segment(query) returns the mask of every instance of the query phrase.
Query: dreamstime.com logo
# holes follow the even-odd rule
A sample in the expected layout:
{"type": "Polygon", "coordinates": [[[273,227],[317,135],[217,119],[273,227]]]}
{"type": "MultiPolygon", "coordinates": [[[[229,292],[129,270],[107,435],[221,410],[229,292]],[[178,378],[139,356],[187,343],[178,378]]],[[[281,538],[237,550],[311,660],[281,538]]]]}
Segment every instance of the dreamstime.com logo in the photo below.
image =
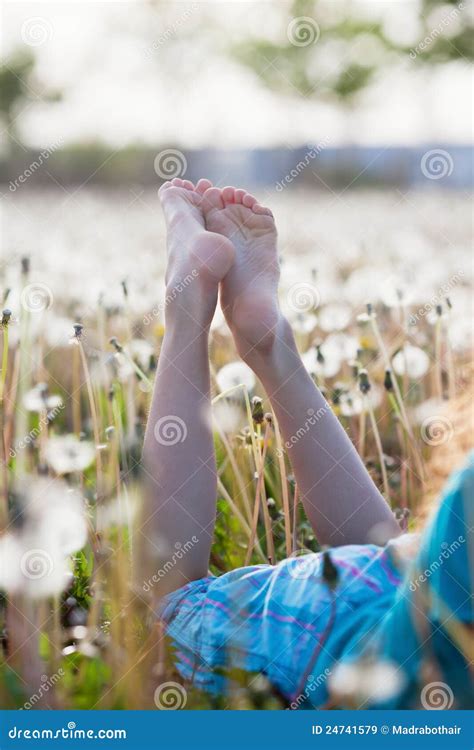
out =
{"type": "Polygon", "coordinates": [[[180,29],[191,17],[199,8],[199,4],[195,2],[179,16],[176,19],[171,25],[166,28],[150,46],[145,49],[145,54],[148,59],[151,59],[158,50],[166,44],[166,43],[177,35],[180,29]]]}
{"type": "Polygon", "coordinates": [[[293,46],[300,47],[305,47],[317,43],[320,37],[320,27],[314,18],[306,16],[302,16],[292,19],[287,28],[287,35],[288,39],[293,46]]]}
{"type": "Polygon", "coordinates": [[[183,419],[175,415],[166,415],[157,420],[154,429],[154,434],[155,438],[159,444],[167,446],[173,446],[186,440],[188,432],[186,424],[183,419]]]}
{"type": "Polygon", "coordinates": [[[323,672],[316,677],[312,675],[309,676],[307,685],[303,693],[294,698],[286,710],[296,710],[306,703],[312,692],[313,692],[319,687],[327,681],[331,674],[331,670],[327,668],[323,672]]]}
{"type": "Polygon", "coordinates": [[[434,415],[425,419],[422,423],[420,429],[421,439],[427,444],[431,446],[436,447],[444,444],[450,440],[454,433],[454,427],[450,420],[441,415],[434,415]]]}
{"type": "Polygon", "coordinates": [[[420,698],[422,706],[427,710],[449,710],[452,706],[454,702],[454,695],[450,686],[446,683],[439,681],[428,683],[423,687],[420,698]]]}
{"type": "Polygon", "coordinates": [[[424,53],[433,43],[438,37],[442,36],[443,30],[447,28],[455,20],[456,20],[460,12],[465,8],[465,2],[460,2],[455,8],[451,9],[431,32],[421,40],[417,46],[410,51],[410,58],[415,59],[419,55],[424,53]]]}
{"type": "Polygon", "coordinates": [[[421,170],[424,176],[431,180],[438,180],[451,175],[454,169],[454,162],[450,153],[442,149],[432,149],[424,154],[421,160],[421,170]]]}
{"type": "MultiPolygon", "coordinates": [[[[284,447],[286,450],[291,449],[294,445],[298,443],[300,439],[307,435],[311,428],[317,424],[319,420],[323,418],[330,410],[329,403],[317,409],[316,413],[312,408],[307,410],[308,417],[302,426],[284,443],[284,447]]],[[[278,449],[276,452],[277,457],[281,457],[283,454],[283,449],[278,449]]]]}
{"type": "Polygon", "coordinates": [[[187,693],[185,689],[181,684],[171,681],[160,684],[156,689],[154,695],[154,702],[158,709],[163,710],[179,710],[184,708],[187,702],[187,693]]]}
{"type": "Polygon", "coordinates": [[[62,403],[45,414],[40,415],[38,426],[33,428],[26,436],[16,442],[15,445],[10,448],[9,453],[9,457],[12,459],[16,457],[19,453],[30,445],[35,443],[35,442],[40,435],[43,428],[46,428],[57,416],[65,407],[64,403],[62,403]]]}
{"type": "Polygon", "coordinates": [[[45,284],[41,282],[37,282],[26,285],[22,290],[20,300],[23,307],[27,312],[42,312],[48,310],[53,303],[53,295],[51,289],[45,284]]]}
{"type": "Polygon", "coordinates": [[[446,560],[464,544],[466,540],[464,536],[462,534],[450,544],[443,542],[441,545],[443,551],[439,554],[438,558],[433,561],[430,566],[418,575],[410,582],[409,587],[411,591],[414,591],[428,580],[436,571],[440,569],[446,560]]]}
{"type": "Polygon", "coordinates": [[[178,562],[182,560],[187,554],[199,541],[197,537],[194,534],[191,539],[182,544],[178,541],[175,545],[175,550],[172,555],[153,576],[143,583],[142,587],[145,592],[149,592],[153,587],[156,584],[172,571],[178,562]]]}
{"type": "Polygon", "coordinates": [[[11,180],[9,184],[9,191],[14,192],[31,177],[34,173],[40,169],[44,162],[48,160],[52,153],[61,148],[65,140],[61,137],[59,140],[40,152],[34,161],[32,161],[29,165],[15,180],[11,180]]]}
{"type": "Polygon", "coordinates": [[[415,325],[420,319],[422,319],[436,308],[436,306],[442,303],[452,290],[461,280],[464,275],[464,270],[459,270],[451,276],[447,283],[440,285],[436,292],[425,305],[419,308],[416,312],[410,315],[408,321],[409,325],[415,325]]]}
{"type": "Polygon", "coordinates": [[[45,550],[38,548],[34,548],[24,553],[21,558],[20,563],[20,568],[23,575],[28,579],[34,581],[50,576],[54,568],[53,560],[50,554],[45,550]]]}
{"type": "Polygon", "coordinates": [[[180,151],[176,149],[164,149],[156,155],[154,162],[154,168],[157,175],[166,181],[175,178],[183,177],[187,169],[187,161],[185,155],[180,151]]]}
{"type": "Polygon", "coordinates": [[[63,669],[60,667],[56,673],[49,677],[45,674],[41,676],[41,683],[37,691],[31,696],[27,702],[25,702],[20,710],[31,710],[40,700],[46,696],[50,689],[57,684],[65,674],[63,669]]]}
{"type": "Polygon", "coordinates": [[[143,319],[144,325],[149,325],[152,323],[153,319],[157,317],[165,310],[166,306],[173,302],[185,288],[187,288],[199,275],[197,269],[193,269],[191,273],[187,274],[183,279],[175,284],[170,291],[168,291],[163,302],[153,308],[151,312],[146,314],[143,319]]]}
{"type": "Polygon", "coordinates": [[[8,731],[8,737],[13,740],[32,740],[30,739],[43,740],[71,739],[80,740],[88,739],[107,740],[123,740],[127,739],[127,730],[123,729],[99,729],[95,730],[91,729],[78,729],[75,721],[69,721],[66,727],[55,729],[48,729],[44,728],[40,729],[33,728],[29,729],[25,729],[14,726],[8,731]]]}
{"type": "Polygon", "coordinates": [[[21,28],[21,37],[23,42],[29,46],[33,47],[37,47],[51,40],[54,32],[52,24],[48,19],[39,16],[35,16],[24,21],[21,28]]]}
{"type": "Polygon", "coordinates": [[[320,293],[316,286],[308,282],[297,282],[288,289],[286,296],[286,300],[289,308],[296,313],[302,313],[309,312],[317,308],[320,303],[320,293]]]}

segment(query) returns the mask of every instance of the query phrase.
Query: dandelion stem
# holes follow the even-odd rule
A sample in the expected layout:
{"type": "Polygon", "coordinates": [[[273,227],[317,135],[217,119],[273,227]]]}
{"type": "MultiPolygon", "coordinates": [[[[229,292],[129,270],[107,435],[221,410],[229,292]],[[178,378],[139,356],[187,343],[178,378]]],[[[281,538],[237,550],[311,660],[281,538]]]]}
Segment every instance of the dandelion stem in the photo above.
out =
{"type": "Polygon", "coordinates": [[[8,363],[9,344],[9,340],[8,325],[2,326],[3,332],[3,340],[2,363],[0,381],[0,406],[3,402],[3,399],[6,380],[8,363]]]}
{"type": "Polygon", "coordinates": [[[79,338],[77,338],[86,384],[92,421],[96,453],[97,473],[98,495],[102,492],[102,459],[100,451],[100,433],[98,416],[93,389],[90,373],[84,349],[79,338]]]}
{"type": "Polygon", "coordinates": [[[442,323],[441,316],[438,316],[435,325],[435,374],[437,395],[440,400],[443,398],[442,369],[442,323]]]}
{"type": "Polygon", "coordinates": [[[298,488],[297,484],[295,482],[293,497],[293,503],[292,507],[293,511],[293,524],[292,547],[292,554],[296,553],[297,549],[297,515],[299,499],[298,488]]]}
{"type": "Polygon", "coordinates": [[[254,512],[252,523],[251,534],[244,565],[248,565],[250,561],[255,542],[259,515],[260,499],[262,499],[262,507],[265,526],[267,545],[267,554],[272,564],[274,561],[274,553],[273,540],[271,532],[271,523],[269,527],[268,507],[266,508],[262,494],[262,489],[264,474],[264,465],[267,451],[270,429],[270,424],[267,423],[265,431],[264,440],[261,458],[261,467],[258,473],[256,490],[255,495],[254,512]]]}
{"type": "Polygon", "coordinates": [[[390,491],[386,467],[382,444],[373,408],[369,398],[364,395],[364,400],[368,410],[372,429],[377,449],[379,454],[379,458],[384,487],[385,495],[388,504],[391,505],[390,498],[390,491]]]}
{"type": "Polygon", "coordinates": [[[273,412],[273,422],[275,433],[275,437],[281,482],[282,500],[284,515],[285,540],[286,550],[286,555],[290,557],[292,549],[291,524],[288,487],[286,468],[281,436],[278,423],[273,412]]]}

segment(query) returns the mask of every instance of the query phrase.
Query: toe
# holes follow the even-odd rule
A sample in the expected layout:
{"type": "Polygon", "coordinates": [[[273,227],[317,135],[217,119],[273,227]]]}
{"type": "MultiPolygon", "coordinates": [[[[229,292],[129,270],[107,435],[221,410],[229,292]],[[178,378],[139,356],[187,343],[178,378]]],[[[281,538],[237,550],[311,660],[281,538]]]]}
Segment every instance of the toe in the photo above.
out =
{"type": "Polygon", "coordinates": [[[179,178],[174,178],[172,181],[172,185],[175,187],[183,187],[183,180],[179,178]]]}
{"type": "Polygon", "coordinates": [[[254,213],[261,215],[273,216],[272,212],[269,208],[262,206],[258,203],[255,203],[252,209],[254,213]]]}
{"type": "Polygon", "coordinates": [[[234,199],[236,204],[242,204],[243,199],[244,195],[245,197],[246,191],[242,189],[236,189],[235,191],[235,195],[234,199]]]}
{"type": "Polygon", "coordinates": [[[203,178],[198,181],[196,188],[196,192],[197,192],[202,195],[210,188],[212,187],[212,184],[210,180],[206,179],[203,178]]]}
{"type": "Polygon", "coordinates": [[[213,209],[224,209],[224,202],[223,202],[220,188],[212,187],[205,191],[203,198],[203,202],[202,206],[204,211],[209,211],[213,209]]]}
{"type": "Polygon", "coordinates": [[[235,188],[230,186],[228,186],[222,189],[222,197],[226,205],[227,204],[231,204],[235,202],[234,200],[235,192],[235,188]]]}
{"type": "Polygon", "coordinates": [[[172,183],[169,181],[165,181],[160,187],[158,191],[159,194],[172,186],[172,183]]]}
{"type": "Polygon", "coordinates": [[[187,180],[183,180],[183,187],[189,190],[193,190],[195,189],[194,185],[191,181],[187,180]]]}
{"type": "Polygon", "coordinates": [[[257,201],[257,199],[253,195],[246,193],[243,198],[242,200],[242,204],[248,208],[252,208],[253,206],[257,201]]]}

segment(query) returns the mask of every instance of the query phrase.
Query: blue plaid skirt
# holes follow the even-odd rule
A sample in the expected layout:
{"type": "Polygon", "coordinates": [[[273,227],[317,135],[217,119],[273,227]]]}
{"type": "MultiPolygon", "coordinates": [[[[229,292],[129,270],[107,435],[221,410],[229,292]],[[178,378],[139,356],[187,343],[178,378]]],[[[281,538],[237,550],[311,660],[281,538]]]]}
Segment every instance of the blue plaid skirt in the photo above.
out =
{"type": "MultiPolygon", "coordinates": [[[[472,585],[469,576],[469,560],[472,568],[472,527],[474,463],[472,457],[465,469],[451,478],[437,514],[424,534],[418,554],[407,571],[400,563],[395,541],[382,548],[372,545],[351,545],[331,549],[330,558],[338,573],[337,585],[332,591],[322,576],[323,557],[320,553],[287,559],[274,566],[262,565],[244,567],[217,577],[207,577],[190,583],[163,598],[158,611],[174,644],[177,666],[183,678],[192,681],[197,687],[213,693],[225,693],[234,670],[263,674],[290,703],[304,692],[310,706],[320,706],[328,700],[328,677],[340,662],[351,663],[369,653],[391,661],[403,672],[404,690],[392,705],[409,706],[409,686],[417,679],[424,652],[422,641],[432,631],[434,649],[438,652],[444,676],[454,681],[453,671],[462,670],[463,681],[457,673],[456,681],[468,684],[466,656],[448,633],[448,624],[473,622],[472,585]],[[424,614],[425,628],[418,628],[413,616],[415,600],[421,592],[429,593],[428,600],[416,605],[424,614]],[[430,572],[430,567],[457,538],[460,545],[430,572]]],[[[459,686],[459,703],[463,705],[464,688],[459,686]]]]}

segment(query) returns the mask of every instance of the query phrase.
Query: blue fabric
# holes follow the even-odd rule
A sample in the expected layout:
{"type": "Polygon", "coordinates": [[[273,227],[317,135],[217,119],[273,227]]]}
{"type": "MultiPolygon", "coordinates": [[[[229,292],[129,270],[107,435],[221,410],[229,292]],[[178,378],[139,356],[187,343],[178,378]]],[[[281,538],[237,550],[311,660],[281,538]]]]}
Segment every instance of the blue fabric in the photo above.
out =
{"type": "Polygon", "coordinates": [[[317,704],[327,698],[326,676],[344,647],[351,643],[363,645],[378,626],[391,603],[401,579],[386,550],[371,545],[342,547],[331,551],[331,558],[339,573],[339,583],[333,595],[322,578],[322,554],[314,554],[285,560],[275,566],[264,565],[241,568],[218,577],[211,577],[190,583],[162,600],[159,614],[167,624],[167,633],[175,641],[177,666],[183,677],[193,681],[197,687],[216,693],[224,691],[227,677],[218,671],[223,668],[263,673],[281,693],[291,700],[301,692],[304,675],[317,649],[320,654],[306,681],[311,685],[311,702],[317,704]]]}
{"type": "Polygon", "coordinates": [[[404,677],[405,686],[401,693],[382,707],[406,707],[420,705],[420,684],[442,682],[439,699],[445,701],[446,707],[474,708],[473,672],[474,644],[472,626],[474,622],[473,581],[474,573],[474,452],[463,469],[453,474],[447,484],[438,510],[422,537],[419,553],[408,571],[403,585],[398,592],[393,606],[387,614],[378,633],[376,651],[397,665],[404,677]]]}
{"type": "MultiPolygon", "coordinates": [[[[472,568],[472,532],[467,529],[466,518],[472,520],[473,457],[469,465],[450,480],[439,510],[423,537],[419,553],[405,579],[396,564],[389,545],[385,548],[369,545],[339,547],[330,551],[331,560],[338,570],[338,585],[332,593],[322,576],[322,553],[284,560],[276,566],[263,565],[241,568],[217,577],[208,577],[188,584],[163,599],[158,614],[167,624],[167,632],[174,642],[177,667],[184,679],[192,680],[196,686],[213,693],[223,693],[234,669],[265,674],[276,688],[291,702],[304,692],[307,706],[320,706],[328,699],[327,678],[337,663],[356,660],[368,653],[394,661],[406,676],[404,692],[391,704],[408,707],[424,653],[421,642],[431,633],[434,649],[439,652],[444,677],[457,685],[462,680],[469,686],[465,660],[443,626],[447,606],[462,623],[473,623],[469,560],[472,568]],[[418,632],[413,619],[413,602],[427,586],[430,593],[428,614],[423,616],[425,628],[418,632]],[[430,571],[427,584],[418,579],[426,569],[430,571]],[[441,557],[443,565],[432,565],[449,547],[450,553],[441,557]]],[[[469,688],[458,687],[461,708],[469,699],[469,688]]]]}

